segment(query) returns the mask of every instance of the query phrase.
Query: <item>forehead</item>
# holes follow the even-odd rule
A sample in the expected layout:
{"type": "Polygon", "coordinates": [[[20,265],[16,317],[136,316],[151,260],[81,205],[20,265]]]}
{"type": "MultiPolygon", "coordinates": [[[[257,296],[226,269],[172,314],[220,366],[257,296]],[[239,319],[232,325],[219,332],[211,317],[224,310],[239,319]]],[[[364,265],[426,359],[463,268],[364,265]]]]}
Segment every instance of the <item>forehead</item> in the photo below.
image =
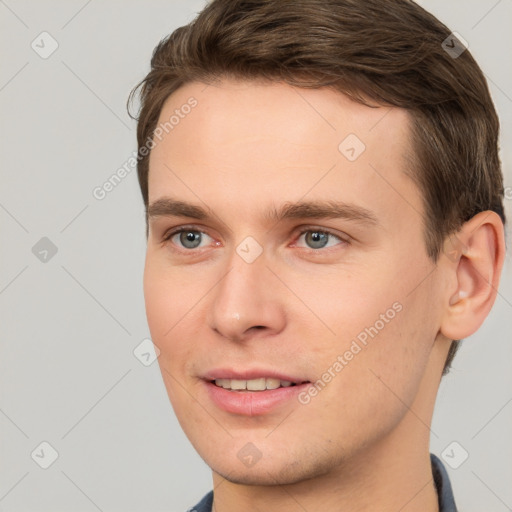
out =
{"type": "Polygon", "coordinates": [[[403,109],[384,107],[372,108],[355,102],[339,92],[327,89],[302,89],[279,83],[266,84],[253,82],[227,80],[215,85],[192,83],[183,86],[168,98],[162,110],[158,125],[165,128],[150,154],[149,203],[167,195],[195,202],[203,202],[213,209],[227,209],[226,200],[242,215],[252,215],[251,209],[301,199],[341,200],[372,207],[378,216],[393,221],[406,205],[419,213],[421,209],[421,198],[414,184],[404,173],[410,170],[407,156],[410,152],[409,133],[409,116],[403,109]]]}

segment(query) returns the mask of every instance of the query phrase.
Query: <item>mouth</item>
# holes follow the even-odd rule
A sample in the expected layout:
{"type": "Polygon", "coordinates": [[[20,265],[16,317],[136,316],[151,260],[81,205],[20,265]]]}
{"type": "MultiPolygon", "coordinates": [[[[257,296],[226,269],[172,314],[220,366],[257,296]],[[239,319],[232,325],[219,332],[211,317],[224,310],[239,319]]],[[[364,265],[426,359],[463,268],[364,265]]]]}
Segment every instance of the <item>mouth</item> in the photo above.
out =
{"type": "Polygon", "coordinates": [[[217,407],[230,414],[245,416],[255,416],[262,415],[276,411],[283,407],[300,406],[297,396],[312,383],[307,380],[273,372],[257,371],[236,372],[232,370],[216,370],[204,377],[206,397],[217,407]]]}
{"type": "Polygon", "coordinates": [[[269,377],[262,377],[248,380],[236,379],[228,379],[224,378],[211,380],[210,382],[218,387],[235,392],[260,392],[268,390],[273,390],[281,388],[286,388],[296,386],[304,383],[308,381],[296,382],[269,377]]]}

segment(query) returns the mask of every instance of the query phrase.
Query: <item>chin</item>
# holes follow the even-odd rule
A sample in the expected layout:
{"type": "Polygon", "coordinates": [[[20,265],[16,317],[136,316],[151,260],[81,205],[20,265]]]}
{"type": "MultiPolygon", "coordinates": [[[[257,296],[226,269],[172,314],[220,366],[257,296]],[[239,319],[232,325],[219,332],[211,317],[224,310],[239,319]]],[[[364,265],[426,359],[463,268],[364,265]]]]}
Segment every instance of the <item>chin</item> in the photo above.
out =
{"type": "Polygon", "coordinates": [[[265,475],[260,472],[253,473],[250,469],[244,472],[242,471],[232,471],[231,473],[227,473],[215,472],[223,478],[228,481],[235,484],[254,486],[266,486],[281,485],[284,483],[292,483],[290,482],[282,482],[278,481],[270,475],[265,475]]]}
{"type": "Polygon", "coordinates": [[[226,464],[213,464],[207,463],[212,470],[218,475],[232,483],[243,485],[268,486],[297,484],[326,474],[334,468],[324,461],[319,461],[315,462],[310,459],[307,463],[296,461],[294,462],[284,461],[280,463],[261,460],[252,467],[239,467],[243,464],[238,464],[238,467],[230,467],[226,464]]]}
{"type": "Polygon", "coordinates": [[[239,470],[228,472],[215,472],[228,481],[235,484],[245,485],[264,486],[286,485],[295,484],[308,479],[300,476],[291,474],[288,471],[286,475],[279,471],[269,472],[259,471],[248,469],[244,471],[239,470]]]}

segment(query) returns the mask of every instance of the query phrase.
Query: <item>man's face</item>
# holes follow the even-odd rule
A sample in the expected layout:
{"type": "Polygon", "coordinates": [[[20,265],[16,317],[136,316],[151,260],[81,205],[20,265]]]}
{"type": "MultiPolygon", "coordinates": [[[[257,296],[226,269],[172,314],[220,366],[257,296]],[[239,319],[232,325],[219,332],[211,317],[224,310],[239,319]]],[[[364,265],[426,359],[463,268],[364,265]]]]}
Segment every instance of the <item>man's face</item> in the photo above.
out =
{"type": "Polygon", "coordinates": [[[401,109],[369,108],[327,89],[307,90],[280,84],[226,81],[219,85],[187,84],[167,99],[158,123],[166,123],[178,108],[179,119],[151,152],[149,180],[149,233],[144,281],[147,316],[153,341],[162,352],[158,359],[167,391],[181,426],[200,455],[214,471],[233,481],[258,484],[291,483],[330,472],[339,465],[381,448],[401,429],[428,438],[429,415],[445,355],[435,345],[442,314],[438,298],[443,289],[438,272],[427,256],[422,233],[422,194],[408,177],[409,117],[401,109]],[[195,205],[197,211],[186,211],[170,201],[195,205]],[[192,96],[198,101],[193,109],[183,107],[192,96]],[[338,214],[324,215],[331,206],[338,214]]]}

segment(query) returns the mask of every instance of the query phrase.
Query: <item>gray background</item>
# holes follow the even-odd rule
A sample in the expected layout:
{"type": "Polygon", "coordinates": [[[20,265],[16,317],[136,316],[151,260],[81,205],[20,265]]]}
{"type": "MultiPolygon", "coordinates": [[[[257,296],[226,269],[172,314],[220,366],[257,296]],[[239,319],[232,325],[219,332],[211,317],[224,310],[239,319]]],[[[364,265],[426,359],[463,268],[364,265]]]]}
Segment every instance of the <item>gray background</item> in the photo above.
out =
{"type": "MultiPolygon", "coordinates": [[[[0,0],[0,33],[2,52],[0,72],[0,138],[2,145],[0,203],[1,240],[0,291],[1,322],[0,393],[0,512],[69,510],[78,511],[184,511],[211,488],[210,472],[183,435],[169,404],[156,361],[148,367],[134,356],[133,350],[149,335],[144,312],[142,278],[145,244],[142,202],[134,170],[101,202],[91,195],[136,151],[135,124],[126,114],[125,104],[129,91],[148,71],[151,52],[158,41],[179,26],[192,20],[205,1],[148,1],[94,0],[54,1],[0,0]],[[45,60],[31,46],[33,40],[44,52],[51,48],[51,40],[38,38],[46,30],[60,46],[45,60]],[[59,454],[48,470],[40,467],[52,454],[41,443],[46,440],[59,454]],[[47,241],[38,242],[46,236],[58,250],[53,257],[47,241]]],[[[458,464],[467,450],[469,457],[456,470],[448,467],[461,511],[503,512],[512,509],[512,386],[511,363],[512,291],[511,264],[509,255],[494,310],[478,333],[465,341],[450,375],[443,380],[432,428],[432,451],[437,454],[449,453],[458,464]]],[[[502,122],[502,157],[508,189],[507,214],[512,220],[512,74],[510,52],[512,45],[512,1],[460,1],[424,0],[420,3],[464,37],[487,76],[502,122]]]]}

